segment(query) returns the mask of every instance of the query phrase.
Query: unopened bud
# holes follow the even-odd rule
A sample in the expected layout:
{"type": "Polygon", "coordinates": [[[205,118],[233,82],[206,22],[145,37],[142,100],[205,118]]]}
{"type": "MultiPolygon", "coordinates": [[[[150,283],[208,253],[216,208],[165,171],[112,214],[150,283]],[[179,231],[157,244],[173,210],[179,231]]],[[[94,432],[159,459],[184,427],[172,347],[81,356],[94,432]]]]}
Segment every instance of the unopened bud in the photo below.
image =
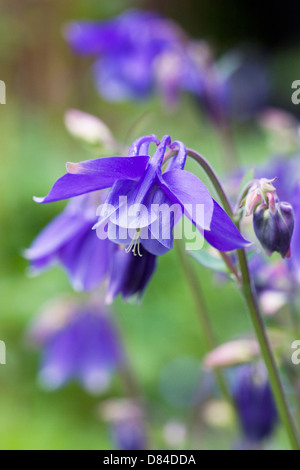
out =
{"type": "Polygon", "coordinates": [[[248,216],[254,213],[254,212],[261,204],[265,204],[269,206],[272,212],[274,213],[275,203],[277,199],[276,190],[272,183],[278,178],[270,179],[263,178],[254,181],[248,192],[246,197],[243,202],[245,205],[245,215],[248,216]]]}
{"type": "Polygon", "coordinates": [[[112,133],[105,123],[97,117],[75,109],[70,109],[65,114],[64,121],[69,132],[75,137],[92,146],[97,146],[109,149],[116,150],[120,148],[120,144],[115,139],[112,133]]]}
{"type": "Polygon", "coordinates": [[[257,208],[253,215],[253,225],[256,236],[267,253],[270,255],[274,252],[279,252],[283,258],[286,257],[290,257],[290,246],[294,225],[294,214],[292,206],[286,202],[276,202],[274,208],[272,203],[269,207],[264,204],[257,208]]]}

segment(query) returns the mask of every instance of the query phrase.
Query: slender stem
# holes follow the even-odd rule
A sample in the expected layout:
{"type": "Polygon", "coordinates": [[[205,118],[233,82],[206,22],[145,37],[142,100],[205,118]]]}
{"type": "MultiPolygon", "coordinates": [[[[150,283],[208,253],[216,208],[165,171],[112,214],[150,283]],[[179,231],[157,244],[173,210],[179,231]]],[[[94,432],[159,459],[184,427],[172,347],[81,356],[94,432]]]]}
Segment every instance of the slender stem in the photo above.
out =
{"type": "MultiPolygon", "coordinates": [[[[195,301],[198,315],[204,335],[207,352],[209,352],[217,346],[217,342],[210,319],[202,292],[200,288],[197,276],[189,260],[181,243],[178,241],[176,244],[178,254],[187,280],[195,301]]],[[[226,400],[233,405],[233,402],[229,391],[226,382],[220,369],[215,369],[214,371],[216,380],[219,387],[226,400]]]]}
{"type": "MultiPolygon", "coordinates": [[[[291,445],[294,450],[300,450],[300,445],[299,440],[295,426],[290,413],[281,382],[273,354],[265,329],[254,290],[251,281],[245,249],[237,250],[240,266],[242,278],[242,289],[250,314],[260,347],[263,358],[268,371],[270,383],[281,419],[285,427],[290,440],[291,445]]],[[[188,149],[188,155],[196,160],[206,172],[220,198],[225,210],[232,219],[234,219],[234,215],[230,204],[218,178],[209,164],[202,156],[193,150],[188,149]]]]}
{"type": "Polygon", "coordinates": [[[225,210],[229,216],[233,216],[231,208],[230,203],[222,187],[216,174],[211,166],[207,160],[201,155],[195,151],[191,149],[187,149],[187,155],[194,159],[203,169],[209,178],[213,185],[223,205],[225,210]]]}
{"type": "Polygon", "coordinates": [[[269,342],[261,315],[259,309],[258,303],[251,284],[251,280],[247,260],[245,250],[238,250],[238,254],[241,270],[243,282],[243,292],[251,317],[252,322],[258,339],[263,357],[269,374],[269,378],[280,416],[289,436],[292,447],[295,450],[300,450],[297,433],[290,413],[275,361],[269,342]]]}
{"type": "Polygon", "coordinates": [[[229,256],[224,252],[219,252],[222,258],[230,272],[235,276],[238,283],[242,282],[241,281],[241,278],[239,273],[233,262],[229,256]]]}

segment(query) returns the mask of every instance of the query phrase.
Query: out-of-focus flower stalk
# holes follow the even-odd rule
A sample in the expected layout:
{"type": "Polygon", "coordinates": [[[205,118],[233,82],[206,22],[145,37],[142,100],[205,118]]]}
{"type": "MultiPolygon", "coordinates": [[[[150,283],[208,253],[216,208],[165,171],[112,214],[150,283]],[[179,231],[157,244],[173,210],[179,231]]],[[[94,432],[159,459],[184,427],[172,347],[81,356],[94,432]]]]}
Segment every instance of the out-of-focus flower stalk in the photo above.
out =
{"type": "Polygon", "coordinates": [[[227,171],[236,167],[239,163],[238,156],[235,148],[234,137],[232,126],[230,122],[224,117],[223,122],[218,124],[214,123],[215,132],[219,138],[220,143],[222,147],[222,153],[224,157],[223,161],[227,171]]]}
{"type": "MultiPolygon", "coordinates": [[[[217,346],[217,342],[205,301],[203,294],[200,289],[198,280],[195,272],[190,262],[180,241],[177,241],[176,246],[179,257],[190,289],[193,295],[199,318],[205,339],[207,352],[211,351],[217,346]]],[[[214,371],[216,381],[221,392],[229,403],[233,406],[233,401],[225,379],[221,370],[216,368],[214,371]]]]}
{"type": "MultiPolygon", "coordinates": [[[[147,414],[144,400],[143,396],[138,379],[134,370],[132,366],[131,362],[124,345],[124,341],[122,333],[116,324],[115,328],[122,342],[123,346],[123,359],[119,366],[119,374],[121,378],[125,394],[136,406],[142,412],[145,431],[144,440],[145,438],[145,450],[149,448],[149,435],[146,424],[147,420],[147,414]]],[[[93,301],[96,305],[102,301],[101,297],[97,291],[93,295],[93,301]]]]}
{"type": "MultiPolygon", "coordinates": [[[[295,451],[300,449],[299,438],[291,415],[288,406],[277,367],[267,335],[255,292],[253,288],[247,260],[246,253],[244,249],[237,250],[241,273],[241,285],[245,300],[247,304],[253,325],[260,347],[261,353],[268,371],[270,382],[278,410],[280,417],[289,437],[291,446],[295,451]]],[[[218,178],[210,165],[205,158],[193,150],[187,148],[187,155],[191,157],[197,161],[206,173],[214,187],[220,199],[227,214],[234,220],[234,215],[229,201],[218,178]]]]}

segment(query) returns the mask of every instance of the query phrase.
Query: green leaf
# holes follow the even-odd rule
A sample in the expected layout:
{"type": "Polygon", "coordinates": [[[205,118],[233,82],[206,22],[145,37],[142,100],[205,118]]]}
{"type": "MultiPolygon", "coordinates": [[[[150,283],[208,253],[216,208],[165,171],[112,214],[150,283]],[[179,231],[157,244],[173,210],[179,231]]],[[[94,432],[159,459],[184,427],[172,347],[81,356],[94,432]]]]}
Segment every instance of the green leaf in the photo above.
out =
{"type": "Polygon", "coordinates": [[[228,273],[228,269],[225,263],[221,258],[211,255],[208,251],[204,250],[199,250],[197,251],[190,251],[189,254],[201,265],[213,270],[214,271],[228,273]]]}

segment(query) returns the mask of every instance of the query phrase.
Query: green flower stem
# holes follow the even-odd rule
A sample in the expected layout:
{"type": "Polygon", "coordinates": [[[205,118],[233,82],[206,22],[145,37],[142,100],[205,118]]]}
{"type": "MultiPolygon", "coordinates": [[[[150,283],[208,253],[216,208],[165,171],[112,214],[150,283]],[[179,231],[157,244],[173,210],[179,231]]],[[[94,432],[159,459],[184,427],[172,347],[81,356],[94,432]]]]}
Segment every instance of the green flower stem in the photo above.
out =
{"type": "Polygon", "coordinates": [[[268,370],[270,382],[281,419],[286,428],[290,441],[291,445],[294,450],[299,450],[300,446],[295,426],[290,413],[284,392],[275,361],[267,336],[263,321],[260,312],[256,296],[252,287],[246,254],[244,250],[238,250],[237,249],[242,276],[242,287],[244,295],[250,314],[251,318],[266,366],[268,370]]]}
{"type": "MultiPolygon", "coordinates": [[[[200,289],[197,276],[181,242],[178,240],[176,243],[177,251],[189,286],[194,298],[198,316],[201,324],[205,339],[207,352],[211,351],[218,346],[213,329],[202,292],[200,289]]],[[[219,369],[214,369],[216,381],[220,390],[224,397],[230,404],[234,406],[232,398],[221,370],[219,369]]]]}
{"type": "MultiPolygon", "coordinates": [[[[300,449],[299,438],[291,415],[288,406],[282,385],[273,354],[266,332],[260,311],[255,292],[252,285],[245,249],[241,249],[237,251],[241,271],[242,283],[242,289],[250,314],[253,325],[260,347],[261,353],[268,371],[270,382],[281,420],[286,429],[292,447],[295,451],[300,449]]],[[[214,171],[205,158],[193,150],[187,148],[187,154],[198,162],[204,170],[212,183],[220,199],[226,212],[234,221],[234,215],[229,201],[214,171]]]]}

